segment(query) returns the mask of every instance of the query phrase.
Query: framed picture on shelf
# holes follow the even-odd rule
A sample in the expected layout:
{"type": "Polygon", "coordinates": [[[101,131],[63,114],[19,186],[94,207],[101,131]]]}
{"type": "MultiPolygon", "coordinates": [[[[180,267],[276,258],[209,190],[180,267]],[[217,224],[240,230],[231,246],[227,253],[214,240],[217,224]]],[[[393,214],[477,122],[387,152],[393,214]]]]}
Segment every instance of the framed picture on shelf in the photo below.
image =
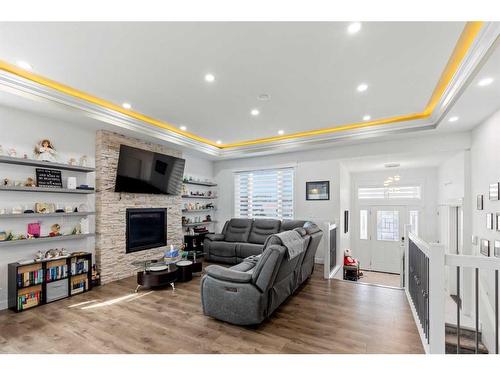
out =
{"type": "Polygon", "coordinates": [[[477,210],[483,210],[483,195],[477,195],[477,210]]]}
{"type": "Polygon", "coordinates": [[[495,183],[489,185],[489,200],[494,201],[495,201],[499,200],[499,196],[500,184],[499,182],[495,182],[495,183]]]}
{"type": "Polygon", "coordinates": [[[494,228],[493,213],[487,213],[486,216],[486,225],[487,229],[493,230],[494,228]]]}
{"type": "Polygon", "coordinates": [[[481,254],[488,257],[490,256],[490,241],[486,239],[482,239],[481,241],[481,245],[480,250],[481,254]]]}
{"type": "Polygon", "coordinates": [[[494,256],[496,257],[500,257],[500,241],[496,240],[494,242],[494,256]]]}
{"type": "Polygon", "coordinates": [[[311,181],[306,183],[306,200],[330,200],[330,186],[329,181],[311,181]]]}

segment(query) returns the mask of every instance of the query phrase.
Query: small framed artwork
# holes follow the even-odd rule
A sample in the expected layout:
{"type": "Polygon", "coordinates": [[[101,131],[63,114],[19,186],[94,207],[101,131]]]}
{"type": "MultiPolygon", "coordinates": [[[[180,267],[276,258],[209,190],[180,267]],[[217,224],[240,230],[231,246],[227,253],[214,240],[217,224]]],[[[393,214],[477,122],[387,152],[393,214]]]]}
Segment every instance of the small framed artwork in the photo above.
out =
{"type": "Polygon", "coordinates": [[[330,200],[330,186],[329,181],[311,181],[306,183],[306,200],[330,200]]]}
{"type": "Polygon", "coordinates": [[[495,182],[495,183],[489,185],[489,200],[494,201],[495,201],[499,200],[499,196],[500,184],[499,182],[495,182]]]}
{"type": "Polygon", "coordinates": [[[500,241],[496,240],[494,242],[494,256],[496,257],[500,257],[500,241]]]}
{"type": "Polygon", "coordinates": [[[477,195],[477,210],[483,210],[483,195],[477,195]]]}
{"type": "Polygon", "coordinates": [[[486,225],[487,229],[493,230],[494,228],[494,226],[493,213],[487,213],[486,216],[486,225]]]}
{"type": "Polygon", "coordinates": [[[500,231],[500,213],[497,212],[496,215],[495,219],[496,223],[496,230],[499,231],[500,231]]]}
{"type": "Polygon", "coordinates": [[[490,241],[486,239],[482,239],[481,241],[481,245],[480,250],[481,254],[488,257],[490,256],[490,241]]]}
{"type": "Polygon", "coordinates": [[[350,211],[346,210],[344,212],[344,233],[348,233],[349,229],[349,212],[350,211]]]}

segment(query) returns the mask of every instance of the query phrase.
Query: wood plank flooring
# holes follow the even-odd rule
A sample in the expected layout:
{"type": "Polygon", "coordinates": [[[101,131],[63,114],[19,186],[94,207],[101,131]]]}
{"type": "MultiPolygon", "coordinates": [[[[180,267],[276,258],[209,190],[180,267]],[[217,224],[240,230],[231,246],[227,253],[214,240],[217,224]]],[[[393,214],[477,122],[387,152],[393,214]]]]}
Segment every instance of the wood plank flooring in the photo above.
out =
{"type": "Polygon", "coordinates": [[[200,277],[196,277],[190,282],[176,285],[175,292],[170,289],[133,292],[136,285],[134,277],[111,283],[86,293],[17,314],[10,311],[0,311],[0,353],[423,353],[418,333],[403,291],[392,289],[333,280],[329,281],[323,280],[321,267],[316,267],[316,271],[308,282],[267,321],[257,327],[249,328],[235,326],[212,319],[203,315],[200,300],[200,277]]]}

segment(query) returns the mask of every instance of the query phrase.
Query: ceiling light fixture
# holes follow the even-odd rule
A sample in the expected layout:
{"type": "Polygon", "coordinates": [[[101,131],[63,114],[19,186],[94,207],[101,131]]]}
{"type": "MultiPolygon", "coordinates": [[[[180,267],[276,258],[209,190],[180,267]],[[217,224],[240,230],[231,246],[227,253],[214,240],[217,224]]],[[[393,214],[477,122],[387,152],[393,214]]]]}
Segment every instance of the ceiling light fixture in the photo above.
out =
{"type": "Polygon", "coordinates": [[[130,110],[132,107],[130,103],[124,102],[123,104],[122,102],[122,107],[125,109],[130,110]]]}
{"type": "Polygon", "coordinates": [[[363,25],[359,22],[354,22],[350,24],[349,25],[347,29],[347,30],[349,34],[355,34],[361,30],[362,26],[363,25]]]}
{"type": "Polygon", "coordinates": [[[490,85],[494,80],[492,77],[487,77],[482,79],[478,82],[478,86],[482,87],[490,85]]]}
{"type": "Polygon", "coordinates": [[[448,121],[451,122],[455,122],[459,120],[459,117],[457,116],[454,116],[450,117],[448,121]]]}
{"type": "Polygon", "coordinates": [[[209,73],[207,74],[206,74],[204,78],[206,82],[207,82],[211,83],[215,81],[215,76],[213,74],[209,73]]]}
{"type": "Polygon", "coordinates": [[[257,109],[252,109],[250,113],[251,113],[252,116],[258,116],[260,113],[261,112],[257,109]]]}
{"type": "Polygon", "coordinates": [[[220,145],[221,143],[222,145],[222,141],[221,140],[217,140],[216,143],[220,145]]]}
{"type": "Polygon", "coordinates": [[[280,135],[284,135],[284,130],[278,130],[278,134],[280,135]]]}
{"type": "Polygon", "coordinates": [[[357,86],[357,91],[359,92],[363,92],[367,90],[368,89],[368,85],[366,83],[362,83],[357,86]]]}
{"type": "Polygon", "coordinates": [[[19,67],[23,69],[28,71],[32,71],[33,69],[32,65],[25,61],[18,61],[17,64],[19,67]]]}
{"type": "Polygon", "coordinates": [[[181,129],[179,130],[186,131],[187,129],[188,128],[184,125],[181,125],[179,128],[181,129]]]}
{"type": "Polygon", "coordinates": [[[363,117],[363,121],[367,121],[371,120],[371,116],[370,115],[366,115],[364,116],[363,117]]]}

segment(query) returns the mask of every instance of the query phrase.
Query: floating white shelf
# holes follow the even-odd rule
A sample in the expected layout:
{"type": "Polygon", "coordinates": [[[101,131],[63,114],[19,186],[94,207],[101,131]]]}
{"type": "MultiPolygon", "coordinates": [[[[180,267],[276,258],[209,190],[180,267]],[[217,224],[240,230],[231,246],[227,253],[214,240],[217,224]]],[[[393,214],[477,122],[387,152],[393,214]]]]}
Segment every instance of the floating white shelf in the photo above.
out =
{"type": "Polygon", "coordinates": [[[202,186],[213,187],[217,186],[217,184],[212,182],[208,182],[188,181],[183,181],[184,184],[193,185],[202,186]]]}
{"type": "Polygon", "coordinates": [[[183,195],[182,198],[186,198],[199,199],[217,199],[217,197],[200,196],[188,195],[183,195]]]}
{"type": "Polygon", "coordinates": [[[52,162],[40,161],[31,159],[27,159],[5,156],[0,156],[0,163],[12,164],[29,166],[40,167],[51,169],[67,170],[70,171],[85,172],[87,173],[95,171],[95,168],[78,166],[60,163],[52,162]]]}
{"type": "Polygon", "coordinates": [[[0,191],[8,191],[31,192],[37,192],[56,193],[79,194],[91,194],[95,193],[95,190],[77,189],[58,188],[36,187],[14,186],[0,186],[0,191]]]}
{"type": "Polygon", "coordinates": [[[60,241],[73,240],[83,239],[85,238],[94,237],[95,235],[93,232],[88,234],[66,235],[51,237],[46,237],[30,239],[22,240],[0,241],[0,247],[18,246],[20,245],[35,244],[60,241]]]}
{"type": "Polygon", "coordinates": [[[77,217],[95,215],[95,212],[72,212],[68,213],[64,212],[64,213],[34,213],[12,214],[0,214],[0,219],[28,219],[35,218],[56,217],[77,217]]]}
{"type": "Polygon", "coordinates": [[[206,212],[215,211],[215,209],[200,209],[198,210],[182,210],[182,213],[197,213],[206,212]]]}
{"type": "Polygon", "coordinates": [[[181,225],[184,227],[191,227],[207,225],[215,223],[217,223],[217,221],[209,221],[207,222],[192,223],[186,224],[181,225]]]}

